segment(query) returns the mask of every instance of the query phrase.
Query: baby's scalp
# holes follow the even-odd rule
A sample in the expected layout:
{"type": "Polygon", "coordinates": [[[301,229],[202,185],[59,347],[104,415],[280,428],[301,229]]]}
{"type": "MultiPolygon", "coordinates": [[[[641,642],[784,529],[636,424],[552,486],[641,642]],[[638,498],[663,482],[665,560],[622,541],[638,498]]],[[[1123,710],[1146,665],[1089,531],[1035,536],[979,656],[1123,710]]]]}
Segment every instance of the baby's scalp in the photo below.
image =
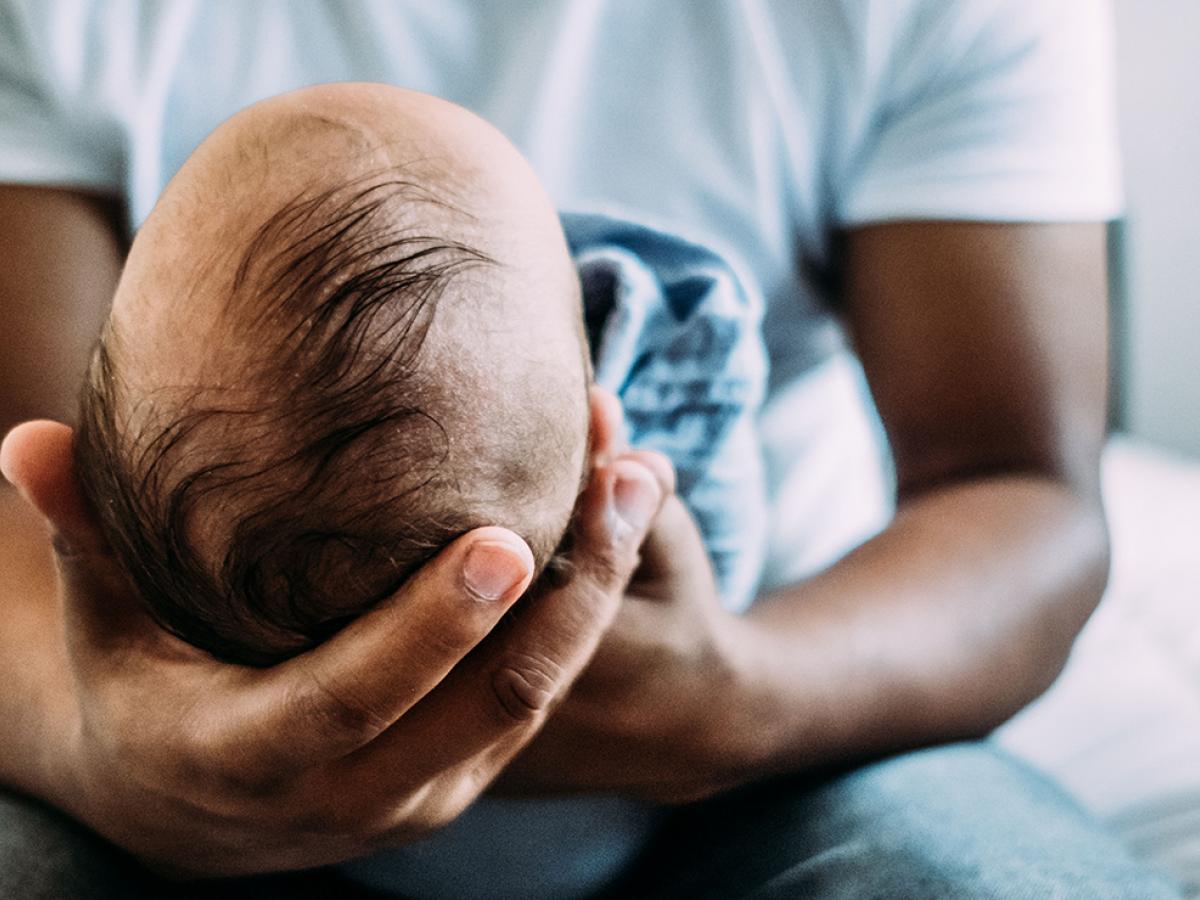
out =
{"type": "Polygon", "coordinates": [[[339,85],[308,89],[251,107],[220,127],[180,169],[135,241],[84,394],[78,450],[81,473],[110,539],[151,612],[179,635],[227,659],[263,665],[310,646],[395,589],[420,563],[461,532],[482,524],[504,525],[524,535],[543,565],[566,530],[581,478],[587,442],[587,363],[581,341],[579,288],[553,208],[523,160],[497,132],[464,110],[427,96],[374,85],[339,85]]]}

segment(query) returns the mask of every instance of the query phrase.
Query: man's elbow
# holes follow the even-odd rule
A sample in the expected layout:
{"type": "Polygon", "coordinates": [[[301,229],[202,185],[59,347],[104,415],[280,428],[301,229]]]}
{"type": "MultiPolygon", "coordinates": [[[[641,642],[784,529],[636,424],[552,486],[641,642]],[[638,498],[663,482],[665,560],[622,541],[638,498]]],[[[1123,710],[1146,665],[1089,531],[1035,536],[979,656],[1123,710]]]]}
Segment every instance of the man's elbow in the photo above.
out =
{"type": "Polygon", "coordinates": [[[1056,531],[1055,549],[1058,585],[1041,609],[1041,614],[1030,629],[1032,640],[1027,641],[1021,664],[1026,676],[1022,681],[1026,688],[1006,719],[1039,697],[1053,685],[1065,667],[1075,642],[1087,622],[1100,603],[1109,581],[1111,554],[1110,538],[1102,502],[1098,496],[1082,496],[1072,492],[1064,505],[1064,514],[1056,531]]]}

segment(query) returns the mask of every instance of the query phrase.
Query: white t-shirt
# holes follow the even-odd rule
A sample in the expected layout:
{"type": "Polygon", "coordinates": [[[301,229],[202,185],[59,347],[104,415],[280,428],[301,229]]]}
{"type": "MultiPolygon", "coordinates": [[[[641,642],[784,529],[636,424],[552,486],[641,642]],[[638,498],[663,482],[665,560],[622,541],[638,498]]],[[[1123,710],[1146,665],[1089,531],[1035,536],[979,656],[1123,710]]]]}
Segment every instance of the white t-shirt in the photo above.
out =
{"type": "MultiPolygon", "coordinates": [[[[717,249],[764,300],[773,379],[762,426],[774,512],[766,584],[780,583],[827,561],[883,522],[885,502],[876,451],[828,292],[833,235],[843,227],[895,219],[1103,220],[1119,212],[1108,7],[1104,0],[536,0],[526,2],[267,0],[94,0],[0,0],[0,181],[81,186],[126,196],[134,226],[145,217],[168,178],[216,123],[251,102],[307,83],[369,79],[429,91],[473,109],[505,131],[529,159],[561,209],[625,215],[717,249]]],[[[637,849],[644,816],[617,802],[592,818],[539,816],[543,831],[515,857],[494,842],[472,859],[416,848],[407,858],[427,875],[398,885],[419,896],[562,897],[602,882],[637,849]]]]}

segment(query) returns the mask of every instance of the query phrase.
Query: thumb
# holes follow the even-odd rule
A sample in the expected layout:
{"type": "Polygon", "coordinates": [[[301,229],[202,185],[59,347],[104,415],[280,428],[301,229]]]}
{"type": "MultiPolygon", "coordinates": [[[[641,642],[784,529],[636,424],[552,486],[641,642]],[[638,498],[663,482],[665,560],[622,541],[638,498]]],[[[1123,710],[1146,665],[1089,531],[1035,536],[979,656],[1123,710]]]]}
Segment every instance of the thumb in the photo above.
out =
{"type": "Polygon", "coordinates": [[[66,424],[45,420],[37,420],[19,424],[7,434],[0,448],[0,472],[41,515],[51,530],[56,552],[60,555],[86,555],[107,550],[107,546],[79,484],[73,455],[74,431],[66,424]]]}
{"type": "Polygon", "coordinates": [[[60,422],[40,420],[23,423],[10,431],[0,446],[0,470],[49,526],[64,604],[68,643],[73,653],[105,656],[114,643],[128,645],[136,636],[162,638],[162,634],[134,601],[132,589],[116,561],[83,493],[74,461],[74,431],[60,422]]]}

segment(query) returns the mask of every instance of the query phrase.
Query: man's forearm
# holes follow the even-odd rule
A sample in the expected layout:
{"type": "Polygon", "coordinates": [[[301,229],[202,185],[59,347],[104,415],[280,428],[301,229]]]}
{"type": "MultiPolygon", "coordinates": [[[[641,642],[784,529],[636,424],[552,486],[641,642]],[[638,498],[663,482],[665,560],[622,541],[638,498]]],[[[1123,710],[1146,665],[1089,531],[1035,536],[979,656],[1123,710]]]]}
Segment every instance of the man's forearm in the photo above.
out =
{"type": "Polygon", "coordinates": [[[755,736],[749,753],[759,774],[823,766],[931,743],[984,735],[1044,691],[1060,671],[1074,638],[1099,600],[1107,577],[1108,543],[1099,501],[1084,500],[1051,478],[1013,475],[960,483],[924,494],[903,505],[891,527],[817,577],[763,599],[750,613],[741,637],[751,720],[744,731],[755,736]]]}

